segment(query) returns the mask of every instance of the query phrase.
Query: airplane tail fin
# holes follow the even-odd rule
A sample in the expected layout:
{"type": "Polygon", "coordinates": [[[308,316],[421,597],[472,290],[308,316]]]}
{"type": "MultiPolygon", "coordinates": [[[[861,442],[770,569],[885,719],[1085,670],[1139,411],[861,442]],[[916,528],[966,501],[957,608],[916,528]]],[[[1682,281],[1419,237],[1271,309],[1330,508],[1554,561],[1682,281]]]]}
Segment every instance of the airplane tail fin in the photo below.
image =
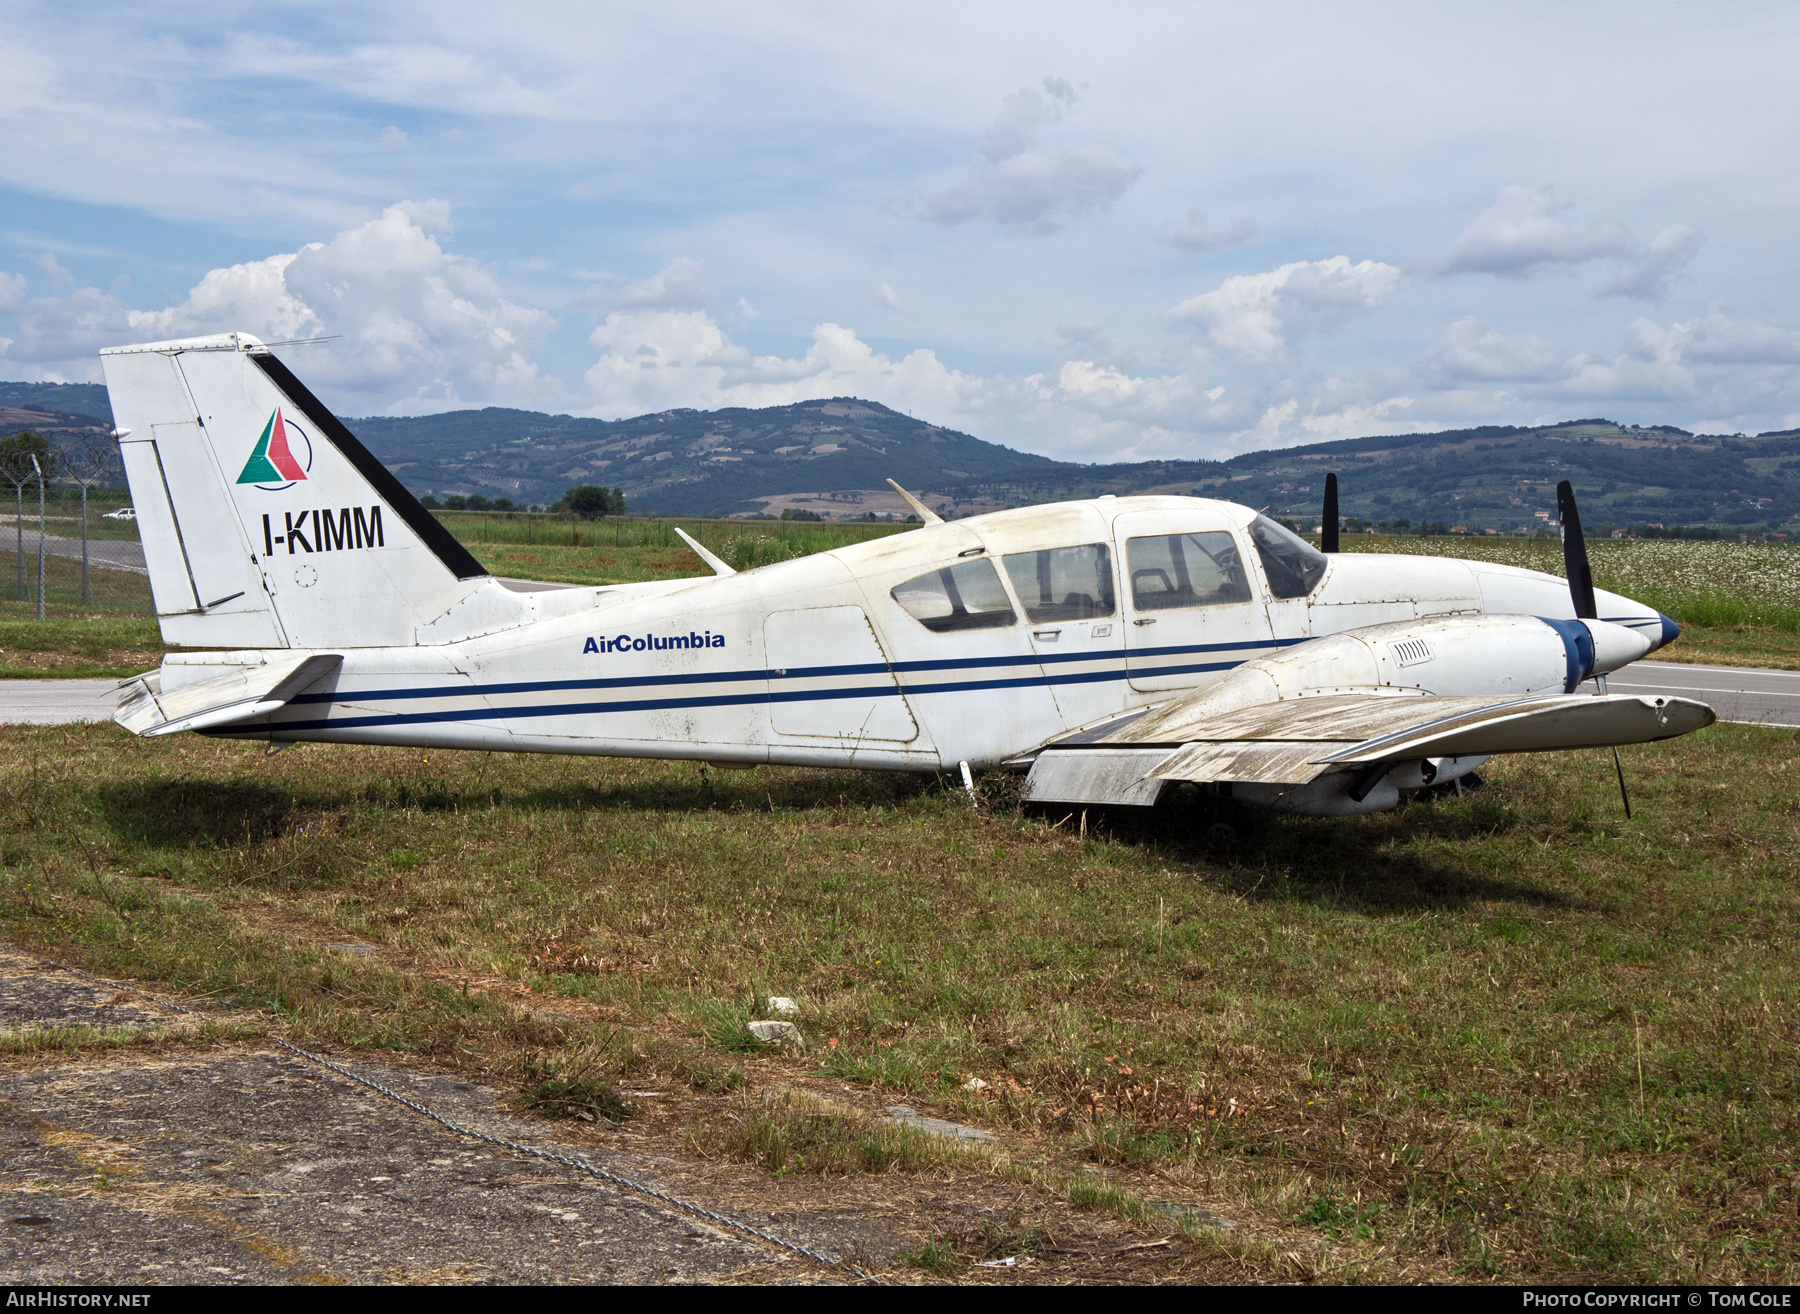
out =
{"type": "Polygon", "coordinates": [[[249,335],[234,334],[106,349],[100,353],[164,641],[191,647],[315,648],[411,645],[420,631],[481,585],[489,574],[266,347],[249,335]]]}

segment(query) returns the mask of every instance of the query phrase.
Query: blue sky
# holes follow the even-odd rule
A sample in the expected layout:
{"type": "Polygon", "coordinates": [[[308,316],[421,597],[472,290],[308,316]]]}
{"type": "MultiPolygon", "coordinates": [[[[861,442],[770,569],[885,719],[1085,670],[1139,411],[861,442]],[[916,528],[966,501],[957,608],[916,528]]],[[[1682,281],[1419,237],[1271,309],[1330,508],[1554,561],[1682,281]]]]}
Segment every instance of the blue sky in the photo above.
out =
{"type": "Polygon", "coordinates": [[[1729,432],[1800,426],[1800,170],[1791,80],[1800,10],[1780,5],[1508,5],[806,4],[238,4],[9,4],[0,22],[0,378],[92,379],[99,347],[239,328],[273,339],[334,335],[283,354],[342,414],[409,413],[489,403],[607,415],[856,394],[1017,447],[1079,461],[1216,454],[1361,434],[1595,416],[1729,432]]]}

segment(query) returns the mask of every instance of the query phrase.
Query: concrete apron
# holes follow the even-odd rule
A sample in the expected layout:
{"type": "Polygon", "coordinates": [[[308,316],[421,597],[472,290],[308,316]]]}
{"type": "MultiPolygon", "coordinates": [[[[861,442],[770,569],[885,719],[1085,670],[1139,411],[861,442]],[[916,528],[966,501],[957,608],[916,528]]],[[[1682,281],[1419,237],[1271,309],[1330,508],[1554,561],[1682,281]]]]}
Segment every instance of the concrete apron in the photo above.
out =
{"type": "MultiPolygon", "coordinates": [[[[852,1280],[552,1165],[468,1140],[290,1054],[251,1044],[52,1048],[8,1057],[0,1071],[0,1134],[7,1147],[0,1173],[0,1282],[14,1285],[252,1283],[605,1283],[852,1280]]],[[[0,945],[0,1031],[15,1033],[77,1027],[176,1039],[201,1021],[40,965],[35,959],[0,945]]],[[[374,1066],[352,1059],[358,1072],[477,1130],[564,1153],[583,1154],[621,1174],[654,1179],[656,1163],[555,1141],[543,1125],[509,1115],[499,1093],[441,1075],[374,1066]]]]}

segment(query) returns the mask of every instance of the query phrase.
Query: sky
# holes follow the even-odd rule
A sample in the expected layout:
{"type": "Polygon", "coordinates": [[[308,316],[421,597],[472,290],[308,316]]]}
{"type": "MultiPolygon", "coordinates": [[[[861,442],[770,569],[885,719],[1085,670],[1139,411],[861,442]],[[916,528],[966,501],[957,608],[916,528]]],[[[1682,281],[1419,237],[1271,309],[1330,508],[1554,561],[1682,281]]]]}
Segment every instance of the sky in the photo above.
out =
{"type": "Polygon", "coordinates": [[[760,406],[851,394],[1027,451],[1078,461],[1197,458],[1353,436],[1595,417],[1729,434],[1800,426],[1800,110],[1791,90],[1800,8],[1789,4],[977,3],[464,3],[14,3],[0,20],[0,379],[98,381],[98,348],[235,330],[286,343],[282,357],[340,415],[413,414],[492,404],[617,418],[677,407],[760,406]]]}

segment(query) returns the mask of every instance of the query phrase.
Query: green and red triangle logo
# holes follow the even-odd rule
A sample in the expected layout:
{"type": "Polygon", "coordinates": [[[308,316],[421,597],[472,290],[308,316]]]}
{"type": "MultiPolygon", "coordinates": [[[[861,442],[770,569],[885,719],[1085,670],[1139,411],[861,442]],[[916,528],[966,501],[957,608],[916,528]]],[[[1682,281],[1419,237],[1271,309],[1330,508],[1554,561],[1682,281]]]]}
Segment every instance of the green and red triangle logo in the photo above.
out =
{"type": "Polygon", "coordinates": [[[240,484],[257,484],[302,481],[308,478],[288,447],[286,429],[279,407],[272,414],[269,421],[236,482],[240,484]]]}

